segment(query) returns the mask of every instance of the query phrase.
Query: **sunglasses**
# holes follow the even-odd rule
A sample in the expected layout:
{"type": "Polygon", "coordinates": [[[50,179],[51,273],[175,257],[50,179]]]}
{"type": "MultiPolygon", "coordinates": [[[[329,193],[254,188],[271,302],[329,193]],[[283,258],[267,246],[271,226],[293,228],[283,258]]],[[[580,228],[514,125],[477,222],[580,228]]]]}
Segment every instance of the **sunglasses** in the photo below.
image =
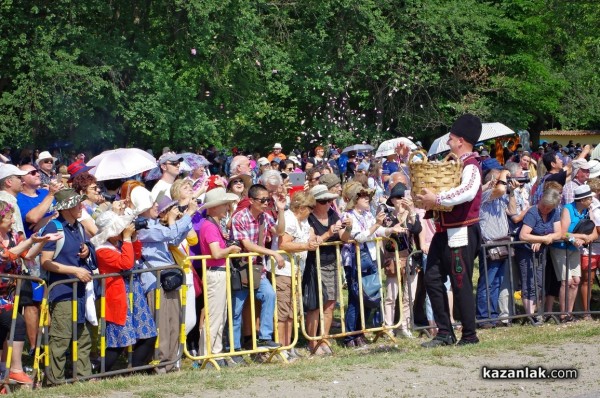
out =
{"type": "Polygon", "coordinates": [[[45,159],[47,160],[42,160],[41,163],[46,163],[46,164],[50,163],[54,163],[55,162],[51,159],[45,159]]]}
{"type": "Polygon", "coordinates": [[[316,176],[318,177],[313,177],[313,178],[309,180],[313,181],[318,181],[319,180],[321,176],[316,176]]]}
{"type": "Polygon", "coordinates": [[[238,179],[231,181],[231,184],[243,184],[243,180],[241,179],[238,179]]]}
{"type": "Polygon", "coordinates": [[[304,206],[307,208],[311,210],[311,211],[314,210],[315,206],[310,205],[306,205],[308,206],[304,206]]]}
{"type": "Polygon", "coordinates": [[[369,193],[365,192],[360,192],[358,195],[359,198],[364,197],[370,197],[371,195],[369,193]]]}
{"type": "Polygon", "coordinates": [[[39,174],[38,170],[31,170],[27,172],[27,176],[28,175],[34,176],[39,174]]]}
{"type": "Polygon", "coordinates": [[[322,204],[328,204],[333,202],[333,199],[324,199],[322,200],[317,200],[317,203],[322,204]]]}
{"type": "Polygon", "coordinates": [[[258,201],[263,204],[267,203],[268,202],[270,198],[266,197],[264,198],[251,198],[254,200],[258,201]]]}
{"type": "Polygon", "coordinates": [[[291,168],[286,168],[285,171],[292,171],[295,169],[293,168],[289,167],[291,168]]]}
{"type": "Polygon", "coordinates": [[[180,162],[166,162],[166,164],[174,166],[179,166],[180,164],[180,162]]]}

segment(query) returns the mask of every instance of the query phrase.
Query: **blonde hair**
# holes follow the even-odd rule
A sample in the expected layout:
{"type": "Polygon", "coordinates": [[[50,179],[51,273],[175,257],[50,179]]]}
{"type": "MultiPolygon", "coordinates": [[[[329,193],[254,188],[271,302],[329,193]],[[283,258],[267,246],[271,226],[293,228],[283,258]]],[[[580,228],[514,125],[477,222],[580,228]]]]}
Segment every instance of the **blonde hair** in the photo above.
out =
{"type": "Polygon", "coordinates": [[[295,193],[290,203],[290,210],[295,211],[303,207],[314,207],[316,203],[316,199],[311,193],[302,191],[295,193]]]}
{"type": "Polygon", "coordinates": [[[590,178],[587,183],[590,187],[591,191],[597,195],[600,195],[600,180],[599,180],[595,178],[590,178]]]}
{"type": "Polygon", "coordinates": [[[171,199],[179,201],[181,197],[181,193],[180,192],[182,188],[186,185],[189,185],[191,189],[192,188],[192,184],[190,180],[184,179],[179,179],[175,181],[174,181],[172,185],[170,191],[171,199]]]}

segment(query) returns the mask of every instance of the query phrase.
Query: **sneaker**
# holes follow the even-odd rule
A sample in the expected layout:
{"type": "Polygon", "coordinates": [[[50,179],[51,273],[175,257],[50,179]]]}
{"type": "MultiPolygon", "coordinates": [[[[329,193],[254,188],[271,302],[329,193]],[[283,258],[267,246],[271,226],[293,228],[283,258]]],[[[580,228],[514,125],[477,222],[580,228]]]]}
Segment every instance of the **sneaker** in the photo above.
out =
{"type": "Polygon", "coordinates": [[[473,336],[475,337],[467,338],[461,338],[459,342],[455,345],[459,346],[462,346],[474,344],[478,344],[479,342],[479,340],[477,336],[473,336]]]}
{"type": "Polygon", "coordinates": [[[395,335],[398,337],[406,338],[410,339],[414,339],[415,337],[410,330],[406,329],[400,329],[396,331],[395,335]]]}
{"type": "Polygon", "coordinates": [[[561,317],[560,322],[561,323],[570,323],[575,322],[575,318],[571,315],[567,315],[563,317],[561,317]]]}
{"type": "Polygon", "coordinates": [[[451,335],[444,335],[438,334],[436,337],[431,340],[427,342],[422,343],[421,346],[424,348],[433,348],[443,346],[448,346],[453,345],[456,343],[456,339],[451,335]]]}
{"type": "Polygon", "coordinates": [[[272,340],[267,340],[259,339],[257,343],[257,347],[261,347],[261,348],[265,347],[269,349],[276,349],[282,346],[280,345],[282,344],[277,343],[272,340]]]}
{"type": "Polygon", "coordinates": [[[290,356],[290,357],[295,358],[300,358],[304,357],[295,349],[297,348],[291,348],[288,352],[290,356]]]}
{"type": "Polygon", "coordinates": [[[242,355],[236,355],[235,356],[229,357],[228,364],[228,366],[233,366],[231,367],[237,366],[241,366],[246,364],[246,362],[242,355]]]}
{"type": "Polygon", "coordinates": [[[20,384],[33,384],[33,380],[24,372],[12,372],[12,370],[9,374],[9,379],[20,384]]]}
{"type": "Polygon", "coordinates": [[[527,318],[531,326],[538,327],[543,326],[544,324],[544,323],[540,316],[531,316],[527,318]]]}
{"type": "MultiPolygon", "coordinates": [[[[216,359],[215,361],[218,365],[220,368],[227,367],[227,364],[225,360],[223,359],[216,359]]],[[[212,362],[207,362],[205,368],[203,369],[214,369],[216,368],[212,362]]]]}

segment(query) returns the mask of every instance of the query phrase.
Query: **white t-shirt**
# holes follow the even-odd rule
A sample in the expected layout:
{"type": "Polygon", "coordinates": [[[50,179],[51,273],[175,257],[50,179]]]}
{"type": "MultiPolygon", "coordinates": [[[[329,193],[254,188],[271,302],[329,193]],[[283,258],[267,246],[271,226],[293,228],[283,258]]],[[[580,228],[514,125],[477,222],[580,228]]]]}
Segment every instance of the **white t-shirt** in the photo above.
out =
{"type": "Polygon", "coordinates": [[[163,180],[159,180],[153,188],[151,192],[151,196],[153,201],[156,201],[157,198],[162,191],[167,197],[171,198],[170,190],[172,185],[171,183],[167,183],[167,182],[163,180]]]}
{"type": "MultiPolygon", "coordinates": [[[[300,222],[298,220],[291,210],[286,210],[284,214],[285,220],[285,233],[291,235],[293,238],[292,242],[299,243],[304,243],[308,242],[310,233],[310,226],[307,220],[300,222]]],[[[304,270],[307,253],[307,251],[299,252],[293,254],[296,267],[300,267],[301,274],[304,270]]],[[[291,276],[291,263],[287,255],[283,255],[285,262],[285,268],[275,270],[276,275],[291,276]]]]}

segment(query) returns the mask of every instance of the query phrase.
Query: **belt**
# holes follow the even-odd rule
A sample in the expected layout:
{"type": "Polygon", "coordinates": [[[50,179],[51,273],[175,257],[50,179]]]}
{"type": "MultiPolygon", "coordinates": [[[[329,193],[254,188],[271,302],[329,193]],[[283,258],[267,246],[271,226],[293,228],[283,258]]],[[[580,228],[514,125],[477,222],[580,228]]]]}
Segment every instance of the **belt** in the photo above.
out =
{"type": "Polygon", "coordinates": [[[207,271],[220,271],[224,272],[226,271],[226,267],[224,266],[217,266],[213,267],[207,267],[207,271]]]}

